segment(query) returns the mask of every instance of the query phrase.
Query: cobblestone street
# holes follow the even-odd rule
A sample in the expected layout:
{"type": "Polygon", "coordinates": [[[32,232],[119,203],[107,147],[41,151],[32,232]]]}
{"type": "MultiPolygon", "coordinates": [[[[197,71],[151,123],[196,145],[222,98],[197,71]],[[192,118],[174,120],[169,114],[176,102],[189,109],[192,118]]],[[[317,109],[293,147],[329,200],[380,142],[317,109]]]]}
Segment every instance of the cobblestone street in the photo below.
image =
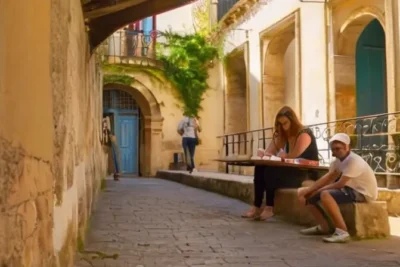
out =
{"type": "Polygon", "coordinates": [[[371,266],[400,266],[400,239],[396,237],[386,240],[355,241],[348,244],[324,244],[319,237],[309,237],[298,234],[301,227],[276,220],[269,222],[257,222],[241,219],[239,215],[249,207],[240,201],[168,181],[156,179],[126,179],[116,182],[107,179],[107,187],[101,194],[93,215],[85,250],[90,252],[79,254],[76,263],[76,267],[105,266],[113,267],[182,266],[255,266],[288,267],[371,266]],[[103,255],[103,259],[91,259],[94,254],[103,255]],[[116,260],[108,258],[115,253],[119,254],[116,260]]]}

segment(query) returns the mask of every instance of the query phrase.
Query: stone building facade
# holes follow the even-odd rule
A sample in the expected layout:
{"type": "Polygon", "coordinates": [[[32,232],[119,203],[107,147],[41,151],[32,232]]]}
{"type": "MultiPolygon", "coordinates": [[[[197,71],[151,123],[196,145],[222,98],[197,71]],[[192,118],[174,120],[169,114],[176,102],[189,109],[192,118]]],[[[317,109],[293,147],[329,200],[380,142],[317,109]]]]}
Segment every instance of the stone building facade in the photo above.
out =
{"type": "MultiPolygon", "coordinates": [[[[225,126],[225,134],[239,131],[273,127],[273,120],[278,109],[285,104],[293,107],[304,124],[308,125],[343,119],[399,111],[400,95],[396,89],[399,85],[400,64],[399,49],[399,2],[391,0],[329,0],[325,1],[293,0],[266,1],[256,0],[237,0],[230,8],[223,7],[225,14],[218,14],[217,8],[221,6],[220,1],[213,1],[214,23],[220,26],[220,35],[225,38],[224,51],[227,63],[239,57],[245,60],[240,64],[222,64],[225,95],[225,126]],[[240,120],[232,120],[238,102],[245,103],[240,106],[247,111],[240,120]],[[233,94],[239,90],[235,86],[241,88],[241,94],[233,94]],[[230,82],[238,79],[242,82],[230,82]]],[[[326,141],[318,146],[326,148],[326,141]]]]}

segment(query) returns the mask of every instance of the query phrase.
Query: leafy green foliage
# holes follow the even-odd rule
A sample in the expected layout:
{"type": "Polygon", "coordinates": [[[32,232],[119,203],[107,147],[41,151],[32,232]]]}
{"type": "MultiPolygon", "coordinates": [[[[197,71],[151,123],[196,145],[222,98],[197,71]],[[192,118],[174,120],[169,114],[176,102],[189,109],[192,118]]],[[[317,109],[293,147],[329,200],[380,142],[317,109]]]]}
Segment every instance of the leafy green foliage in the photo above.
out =
{"type": "Polygon", "coordinates": [[[208,88],[207,80],[208,78],[208,70],[213,59],[218,56],[218,49],[211,43],[203,35],[198,33],[182,35],[168,31],[161,34],[167,41],[160,45],[157,52],[158,59],[162,61],[164,66],[165,75],[171,82],[178,91],[178,96],[184,105],[183,109],[185,115],[192,116],[197,116],[201,109],[201,105],[203,94],[208,88]]]}

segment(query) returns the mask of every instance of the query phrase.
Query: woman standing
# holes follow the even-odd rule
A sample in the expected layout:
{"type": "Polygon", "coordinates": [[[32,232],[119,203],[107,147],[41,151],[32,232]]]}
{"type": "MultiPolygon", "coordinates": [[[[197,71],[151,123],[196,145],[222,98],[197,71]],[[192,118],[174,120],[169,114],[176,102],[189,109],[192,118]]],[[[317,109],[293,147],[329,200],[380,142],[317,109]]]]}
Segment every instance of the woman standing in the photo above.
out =
{"type": "MultiPolygon", "coordinates": [[[[290,107],[286,106],[280,109],[275,119],[275,129],[272,140],[269,146],[263,154],[269,156],[274,155],[283,158],[300,158],[318,161],[318,151],[315,138],[311,130],[303,127],[293,110],[290,107]]],[[[274,203],[275,191],[280,188],[296,188],[300,187],[303,181],[307,179],[308,173],[295,168],[286,168],[271,166],[256,166],[254,173],[254,206],[246,213],[241,217],[248,218],[252,218],[262,220],[266,220],[274,215],[273,211],[274,203]],[[261,208],[264,196],[264,192],[266,192],[266,205],[264,209],[261,208]]]]}
{"type": "Polygon", "coordinates": [[[194,158],[196,145],[198,144],[198,134],[201,130],[200,125],[197,119],[198,118],[186,116],[179,122],[177,132],[182,136],[182,145],[184,152],[188,173],[197,172],[195,165],[194,158]]]}

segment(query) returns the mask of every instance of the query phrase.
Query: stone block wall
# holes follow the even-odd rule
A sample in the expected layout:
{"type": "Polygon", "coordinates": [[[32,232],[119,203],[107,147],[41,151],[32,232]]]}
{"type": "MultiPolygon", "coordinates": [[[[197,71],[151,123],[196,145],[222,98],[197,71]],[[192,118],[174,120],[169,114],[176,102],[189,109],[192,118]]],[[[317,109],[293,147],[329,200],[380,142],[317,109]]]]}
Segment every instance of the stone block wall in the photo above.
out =
{"type": "Polygon", "coordinates": [[[91,52],[81,10],[81,4],[79,0],[60,1],[52,0],[51,17],[51,80],[53,107],[53,173],[55,198],[54,203],[54,229],[53,236],[55,260],[55,266],[73,266],[75,252],[78,239],[83,242],[88,226],[88,221],[92,207],[100,188],[101,179],[105,178],[107,162],[106,154],[101,144],[102,120],[102,76],[100,70],[100,66],[91,52]]]}
{"type": "Polygon", "coordinates": [[[0,1],[0,15],[5,22],[0,24],[0,266],[26,267],[37,266],[73,266],[76,249],[77,239],[83,239],[91,209],[100,188],[101,180],[105,175],[105,154],[100,142],[101,134],[102,99],[101,76],[95,60],[90,54],[80,0],[48,1],[31,0],[22,5],[16,1],[0,1]]]}

